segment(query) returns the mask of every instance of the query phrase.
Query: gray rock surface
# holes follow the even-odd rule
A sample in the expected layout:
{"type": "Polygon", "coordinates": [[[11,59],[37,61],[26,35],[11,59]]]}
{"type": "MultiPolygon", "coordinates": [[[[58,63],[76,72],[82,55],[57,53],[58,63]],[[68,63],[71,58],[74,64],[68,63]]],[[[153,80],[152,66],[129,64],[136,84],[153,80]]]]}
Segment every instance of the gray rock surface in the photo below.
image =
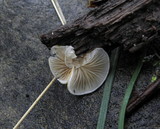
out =
{"type": "MultiPolygon", "coordinates": [[[[50,81],[53,77],[49,69],[48,64],[49,50],[40,42],[39,37],[41,34],[45,33],[54,28],[58,28],[61,24],[51,3],[50,0],[0,0],[0,129],[12,129],[12,128],[36,98],[50,81]]],[[[101,101],[104,86],[95,92],[89,95],[77,97],[72,95],[67,91],[66,86],[62,85],[57,81],[56,81],[46,94],[36,106],[20,126],[20,129],[95,129],[96,127],[101,101]]],[[[108,129],[117,129],[117,120],[121,102],[126,88],[133,71],[136,64],[136,59],[133,61],[129,54],[130,61],[129,61],[123,52],[117,69],[116,76],[112,91],[109,112],[107,116],[106,127],[108,129]]],[[[129,118],[126,120],[126,129],[160,129],[160,116],[159,118],[160,110],[160,94],[151,101],[141,108],[129,118]]],[[[68,1],[59,0],[61,6],[68,23],[71,22],[90,10],[86,8],[87,0],[66,0],[68,1]]],[[[138,81],[136,85],[135,92],[140,93],[150,81],[154,69],[150,66],[144,66],[138,81]]]]}

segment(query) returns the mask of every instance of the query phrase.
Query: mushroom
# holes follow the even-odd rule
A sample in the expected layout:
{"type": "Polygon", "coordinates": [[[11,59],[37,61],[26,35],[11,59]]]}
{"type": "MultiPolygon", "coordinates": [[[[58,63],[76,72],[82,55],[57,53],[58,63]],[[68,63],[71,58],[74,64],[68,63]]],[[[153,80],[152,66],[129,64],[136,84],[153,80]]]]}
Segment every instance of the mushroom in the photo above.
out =
{"type": "Polygon", "coordinates": [[[49,57],[49,64],[52,74],[57,78],[59,82],[63,84],[67,84],[67,88],[71,94],[76,95],[82,95],[90,93],[94,91],[100,87],[105,80],[108,74],[110,66],[109,57],[107,53],[101,48],[96,48],[93,50],[79,57],[76,56],[74,49],[72,46],[54,46],[51,48],[51,52],[54,56],[49,57]]]}
{"type": "Polygon", "coordinates": [[[59,82],[63,84],[67,84],[68,81],[70,77],[71,73],[71,71],[72,69],[66,66],[65,61],[65,52],[67,48],[67,46],[63,46],[59,47],[60,46],[55,46],[51,48],[51,55],[52,53],[54,57],[50,56],[52,57],[49,57],[49,63],[50,69],[52,73],[54,76],[55,77],[56,77],[59,82]]]}

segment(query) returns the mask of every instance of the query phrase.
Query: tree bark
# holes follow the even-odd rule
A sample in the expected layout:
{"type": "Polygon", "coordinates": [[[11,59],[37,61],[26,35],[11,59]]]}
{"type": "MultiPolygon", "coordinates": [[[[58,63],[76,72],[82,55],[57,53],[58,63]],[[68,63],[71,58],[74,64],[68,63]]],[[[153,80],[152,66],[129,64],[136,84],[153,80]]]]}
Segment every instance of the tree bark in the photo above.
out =
{"type": "Polygon", "coordinates": [[[127,50],[131,52],[134,52],[150,44],[152,47],[160,52],[160,1],[158,0],[108,0],[101,5],[82,17],[78,19],[74,22],[61,27],[59,29],[51,31],[48,33],[41,36],[41,40],[43,44],[50,48],[54,45],[71,45],[75,48],[76,54],[80,54],[92,49],[96,47],[104,47],[108,50],[112,50],[114,48],[118,46],[123,46],[124,50],[127,50]]]}

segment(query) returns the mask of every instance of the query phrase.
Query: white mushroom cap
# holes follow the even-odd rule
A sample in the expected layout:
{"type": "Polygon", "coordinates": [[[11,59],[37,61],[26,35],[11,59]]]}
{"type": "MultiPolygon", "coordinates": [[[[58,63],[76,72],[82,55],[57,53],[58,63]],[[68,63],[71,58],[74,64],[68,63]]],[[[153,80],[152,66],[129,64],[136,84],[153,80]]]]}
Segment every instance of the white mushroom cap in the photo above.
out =
{"type": "Polygon", "coordinates": [[[52,72],[55,77],[58,78],[59,81],[64,84],[68,83],[67,86],[68,89],[71,94],[78,95],[82,95],[90,93],[94,91],[102,85],[102,84],[105,80],[108,74],[110,65],[109,58],[108,54],[101,48],[97,48],[90,52],[80,57],[77,57],[74,52],[73,47],[69,46],[54,46],[52,49],[52,53],[56,54],[56,56],[54,57],[50,57],[49,60],[49,65],[52,72]]]}
{"type": "Polygon", "coordinates": [[[50,69],[52,73],[57,79],[59,81],[61,81],[59,82],[63,84],[67,84],[67,83],[71,75],[71,68],[67,67],[65,63],[65,54],[66,48],[69,46],[53,46],[51,49],[51,54],[55,55],[53,56],[55,57],[50,56],[52,57],[49,57],[49,63],[50,69]]]}

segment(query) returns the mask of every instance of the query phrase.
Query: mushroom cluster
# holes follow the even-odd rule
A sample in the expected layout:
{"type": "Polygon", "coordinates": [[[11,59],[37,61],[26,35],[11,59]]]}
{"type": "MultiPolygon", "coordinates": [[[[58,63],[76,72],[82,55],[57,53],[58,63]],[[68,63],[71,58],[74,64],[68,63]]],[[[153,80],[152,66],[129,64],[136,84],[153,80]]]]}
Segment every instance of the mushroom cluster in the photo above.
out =
{"type": "Polygon", "coordinates": [[[108,74],[110,66],[109,57],[107,53],[101,48],[97,48],[81,56],[77,57],[75,53],[74,48],[71,46],[53,46],[51,49],[51,54],[54,56],[49,57],[49,64],[52,74],[57,78],[59,82],[63,84],[67,84],[67,87],[70,93],[74,95],[82,95],[90,93],[94,91],[100,87],[105,80],[108,74]]]}

